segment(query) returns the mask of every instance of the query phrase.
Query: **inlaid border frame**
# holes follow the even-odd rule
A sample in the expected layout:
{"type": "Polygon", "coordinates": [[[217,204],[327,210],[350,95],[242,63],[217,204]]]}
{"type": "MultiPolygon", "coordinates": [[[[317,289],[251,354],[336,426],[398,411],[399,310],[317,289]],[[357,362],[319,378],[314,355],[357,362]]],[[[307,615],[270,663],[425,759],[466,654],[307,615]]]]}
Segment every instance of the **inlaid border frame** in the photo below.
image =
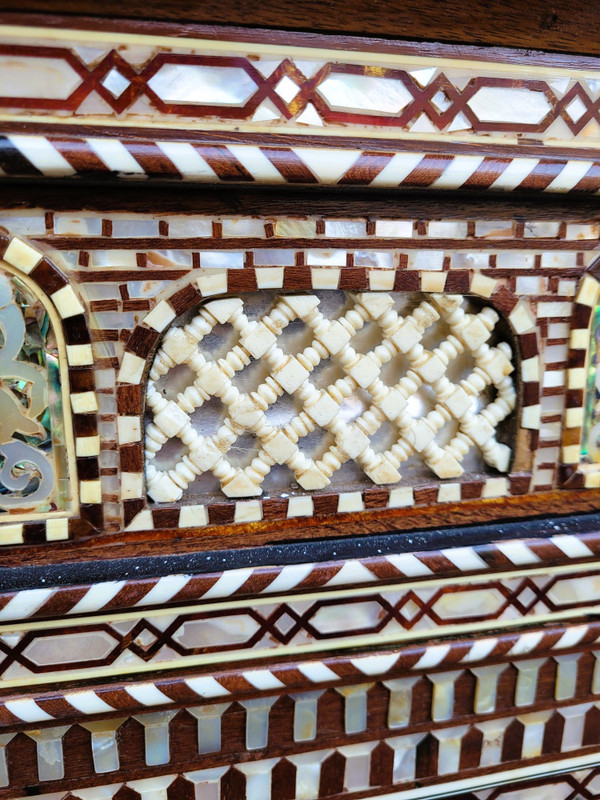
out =
{"type": "MultiPolygon", "coordinates": [[[[117,422],[120,448],[121,488],[125,531],[202,527],[207,525],[248,523],[317,515],[362,512],[370,509],[401,508],[414,505],[419,489],[376,487],[345,493],[308,494],[288,499],[276,498],[220,502],[207,505],[149,504],[145,493],[143,440],[144,386],[154,353],[163,333],[176,318],[197,306],[205,299],[230,294],[245,293],[263,289],[292,291],[345,290],[349,291],[440,292],[475,295],[489,302],[509,324],[520,352],[515,356],[521,372],[518,377],[521,401],[517,428],[531,433],[531,449],[536,449],[540,423],[540,388],[538,346],[536,322],[527,304],[495,280],[470,270],[457,270],[449,273],[401,269],[389,270],[362,268],[275,267],[271,268],[220,271],[202,275],[157,304],[134,329],[127,342],[117,381],[117,422]]],[[[491,477],[486,480],[464,480],[451,484],[457,488],[453,501],[493,498],[528,492],[531,472],[514,472],[505,477],[491,477]]],[[[424,502],[443,502],[444,490],[441,484],[424,502]]]]}

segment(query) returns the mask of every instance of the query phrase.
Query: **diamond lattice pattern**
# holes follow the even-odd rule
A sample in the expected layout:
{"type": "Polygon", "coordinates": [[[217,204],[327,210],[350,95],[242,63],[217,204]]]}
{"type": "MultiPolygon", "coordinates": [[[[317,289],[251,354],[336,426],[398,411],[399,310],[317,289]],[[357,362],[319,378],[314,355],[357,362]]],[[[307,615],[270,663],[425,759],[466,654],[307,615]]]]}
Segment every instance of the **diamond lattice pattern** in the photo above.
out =
{"type": "Polygon", "coordinates": [[[375,484],[400,483],[402,465],[415,457],[440,479],[459,477],[464,471],[466,454],[477,450],[485,463],[504,473],[508,470],[512,450],[496,439],[498,425],[513,411],[516,401],[511,346],[504,341],[489,345],[500,316],[488,306],[471,313],[468,300],[459,295],[442,294],[420,295],[398,310],[398,295],[382,292],[346,294],[338,315],[328,313],[326,294],[279,294],[259,319],[248,319],[254,305],[252,299],[230,298],[208,301],[185,326],[171,328],[165,335],[150,372],[147,392],[146,471],[148,495],[156,502],[176,502],[199,476],[212,472],[226,497],[236,498],[262,495],[266,476],[278,465],[288,465],[291,480],[305,490],[319,490],[331,485],[332,476],[351,461],[375,484]],[[187,365],[185,387],[170,400],[161,388],[183,366],[187,365]],[[221,420],[213,433],[208,431],[201,414],[214,402],[221,404],[221,420]],[[181,449],[171,468],[160,468],[159,451],[175,442],[181,449]],[[255,453],[246,466],[238,464],[234,454],[249,440],[255,453]],[[245,373],[255,368],[264,371],[254,389],[246,390],[245,373]],[[358,396],[363,397],[361,413],[349,419],[347,403],[358,396]],[[306,346],[292,347],[299,339],[286,337],[286,329],[293,326],[303,332],[306,346]],[[403,359],[403,369],[390,380],[386,364],[403,359]],[[338,378],[322,385],[323,367],[336,369],[338,378]],[[272,412],[292,402],[293,413],[285,420],[272,412]],[[223,350],[223,334],[217,340],[214,332],[225,330],[234,335],[223,350]],[[385,426],[393,433],[382,448],[378,435],[385,426]],[[306,445],[316,438],[326,445],[319,454],[306,445]],[[414,401],[425,391],[430,396],[429,409],[414,401]],[[360,349],[365,328],[371,329],[370,346],[360,349]],[[440,433],[451,428],[451,436],[440,433]]]}

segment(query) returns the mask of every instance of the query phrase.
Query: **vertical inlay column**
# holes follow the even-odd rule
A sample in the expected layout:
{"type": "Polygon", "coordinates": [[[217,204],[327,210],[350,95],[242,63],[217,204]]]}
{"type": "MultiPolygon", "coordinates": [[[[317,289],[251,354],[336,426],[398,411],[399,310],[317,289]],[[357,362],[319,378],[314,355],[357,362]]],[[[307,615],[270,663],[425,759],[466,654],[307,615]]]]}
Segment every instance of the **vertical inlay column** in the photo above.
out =
{"type": "Polygon", "coordinates": [[[546,659],[534,659],[521,662],[515,662],[515,666],[518,671],[518,675],[515,696],[515,704],[518,706],[531,705],[535,700],[539,668],[545,663],[546,659]]]}
{"type": "Polygon", "coordinates": [[[126,785],[141,795],[141,800],[168,800],[167,791],[174,778],[173,774],[165,776],[160,776],[139,780],[129,781],[126,785]]]}
{"type": "Polygon", "coordinates": [[[337,692],[344,697],[345,703],[345,732],[348,734],[357,733],[366,730],[367,724],[367,693],[373,685],[372,683],[345,687],[340,687],[336,688],[337,692]]]}
{"type": "Polygon", "coordinates": [[[452,718],[454,706],[454,684],[457,678],[462,674],[461,670],[429,675],[427,676],[433,685],[432,718],[435,721],[447,720],[452,718]]]}
{"type": "Polygon", "coordinates": [[[439,742],[438,761],[437,775],[459,772],[461,747],[462,737],[469,731],[469,725],[452,728],[448,728],[432,732],[439,742]]]}
{"type": "Polygon", "coordinates": [[[513,718],[507,719],[499,719],[476,723],[476,727],[483,733],[483,739],[479,767],[495,766],[501,763],[504,735],[507,727],[513,722],[513,718]]]}
{"type": "Polygon", "coordinates": [[[319,751],[295,755],[286,756],[287,760],[296,766],[296,791],[295,800],[316,800],[319,796],[319,792],[321,773],[321,765],[328,757],[334,753],[334,750],[330,750],[319,751]]]}
{"type": "Polygon", "coordinates": [[[92,754],[95,772],[100,774],[118,770],[120,765],[116,734],[120,726],[126,721],[124,717],[116,719],[105,719],[93,722],[80,724],[91,733],[92,754]]]}
{"type": "Polygon", "coordinates": [[[192,782],[195,786],[195,797],[202,800],[221,800],[221,779],[228,770],[227,766],[190,772],[185,774],[186,779],[192,782]]]}
{"type": "Polygon", "coordinates": [[[251,762],[236,765],[236,768],[246,776],[246,791],[245,800],[271,800],[271,796],[272,770],[278,762],[277,758],[267,760],[251,762]]]}
{"type": "Polygon", "coordinates": [[[593,704],[590,703],[558,709],[559,713],[565,720],[561,745],[561,750],[571,750],[580,748],[582,745],[583,734],[585,722],[585,716],[593,704]]]}
{"type": "Polygon", "coordinates": [[[170,763],[169,724],[178,712],[174,711],[164,711],[133,717],[145,727],[145,750],[146,764],[150,766],[170,763]]]}
{"type": "Polygon", "coordinates": [[[0,735],[0,786],[8,786],[10,782],[9,780],[7,759],[6,754],[6,746],[14,737],[17,733],[12,733],[8,734],[4,734],[0,735]]]}
{"type": "Polygon", "coordinates": [[[567,655],[554,656],[554,659],[557,664],[557,678],[555,688],[555,699],[558,701],[575,697],[578,671],[578,662],[581,657],[581,653],[576,653],[567,655]]]}
{"type": "Polygon", "coordinates": [[[225,711],[232,704],[228,703],[196,707],[190,707],[186,709],[190,714],[196,718],[197,722],[198,753],[203,754],[219,752],[221,749],[221,732],[222,716],[225,711]]]}
{"type": "Polygon", "coordinates": [[[418,744],[422,741],[426,734],[421,733],[387,739],[386,744],[390,746],[394,751],[393,774],[393,782],[397,783],[414,780],[416,769],[416,757],[418,744]]]}
{"type": "Polygon", "coordinates": [[[534,758],[541,755],[546,722],[552,717],[552,710],[548,710],[524,715],[517,717],[518,721],[522,723],[524,727],[522,750],[522,759],[534,758]]]}
{"type": "Polygon", "coordinates": [[[496,707],[499,678],[506,668],[506,665],[492,665],[482,667],[469,669],[476,678],[475,700],[474,705],[474,712],[478,714],[494,712],[496,707]]]}
{"type": "Polygon", "coordinates": [[[387,722],[388,728],[392,729],[404,727],[409,723],[412,704],[412,689],[419,679],[418,677],[411,677],[386,681],[382,684],[390,691],[387,722]]]}
{"type": "Polygon", "coordinates": [[[38,776],[40,781],[61,780],[64,776],[64,762],[62,742],[62,738],[71,726],[61,726],[63,727],[49,728],[35,732],[27,731],[26,734],[36,742],[37,756],[38,776]]]}
{"type": "Polygon", "coordinates": [[[294,703],[294,741],[298,742],[314,740],[316,736],[318,711],[318,701],[324,691],[315,691],[291,696],[294,703]]]}
{"type": "Polygon", "coordinates": [[[368,788],[370,784],[371,752],[377,746],[377,742],[366,742],[353,745],[339,747],[338,752],[344,756],[346,760],[344,774],[344,791],[359,791],[368,788]]]}
{"type": "Polygon", "coordinates": [[[592,694],[600,694],[600,651],[595,651],[592,653],[596,660],[594,666],[593,676],[592,681],[592,694]]]}
{"type": "Polygon", "coordinates": [[[261,749],[267,746],[268,741],[269,723],[269,715],[272,707],[277,699],[277,697],[268,697],[242,701],[239,702],[246,710],[246,747],[249,749],[261,749]]]}

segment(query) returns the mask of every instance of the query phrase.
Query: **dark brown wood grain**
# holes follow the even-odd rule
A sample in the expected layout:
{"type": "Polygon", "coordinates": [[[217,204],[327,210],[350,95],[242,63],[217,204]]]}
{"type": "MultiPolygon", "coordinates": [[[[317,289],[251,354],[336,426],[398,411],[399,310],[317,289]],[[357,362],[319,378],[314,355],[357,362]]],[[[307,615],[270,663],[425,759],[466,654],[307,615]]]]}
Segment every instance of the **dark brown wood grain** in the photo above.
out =
{"type": "MultiPolygon", "coordinates": [[[[476,499],[444,504],[441,518],[439,504],[397,509],[376,509],[358,513],[283,520],[279,519],[238,525],[232,525],[233,506],[225,503],[211,506],[210,526],[197,529],[166,528],[161,530],[120,532],[118,538],[95,533],[87,526],[74,542],[53,542],[50,549],[45,543],[44,525],[40,525],[40,546],[33,544],[26,548],[28,562],[40,564],[55,562],[85,562],[104,558],[109,559],[187,553],[202,550],[218,550],[346,536],[357,537],[385,533],[422,531],[466,525],[566,515],[596,511],[600,506],[600,490],[570,489],[566,491],[543,491],[534,495],[482,500],[476,499]]],[[[23,546],[7,546],[2,548],[2,567],[19,566],[23,563],[23,546]]],[[[127,523],[143,508],[144,500],[128,500],[124,502],[127,523]]],[[[472,491],[475,497],[480,497],[481,483],[474,483],[472,491]]]]}
{"type": "MultiPolygon", "coordinates": [[[[518,0],[493,0],[489,2],[465,3],[460,0],[421,0],[365,0],[361,3],[330,0],[325,5],[317,0],[243,0],[235,3],[210,0],[195,4],[178,0],[132,0],[125,4],[112,0],[98,4],[90,0],[29,0],[21,4],[12,0],[0,0],[0,10],[20,14],[41,12],[38,24],[50,13],[67,15],[62,24],[79,15],[93,15],[105,20],[105,24],[115,28],[115,19],[153,20],[188,24],[240,26],[244,28],[278,28],[292,31],[377,37],[533,49],[582,54],[600,54],[598,37],[600,5],[597,0],[558,0],[550,4],[544,0],[533,0],[525,6],[518,0]]],[[[102,19],[95,24],[102,28],[102,19]]]]}
{"type": "MultiPolygon", "coordinates": [[[[161,185],[145,184],[141,193],[139,186],[122,184],[117,188],[100,184],[89,186],[62,181],[42,182],[16,182],[5,179],[0,184],[0,201],[5,209],[22,209],[48,207],[58,211],[122,211],[172,213],[258,215],[262,216],[296,214],[316,216],[323,215],[329,218],[365,217],[372,220],[397,218],[407,214],[416,219],[520,219],[552,220],[567,218],[573,222],[596,222],[600,220],[600,206],[595,198],[571,196],[567,199],[551,195],[535,197],[496,195],[474,195],[468,192],[444,193],[372,189],[362,190],[347,188],[314,190],[271,187],[234,188],[217,186],[161,185]]],[[[561,241],[551,239],[553,250],[561,241]]],[[[269,246],[268,240],[261,240],[261,247],[269,246]]]]}

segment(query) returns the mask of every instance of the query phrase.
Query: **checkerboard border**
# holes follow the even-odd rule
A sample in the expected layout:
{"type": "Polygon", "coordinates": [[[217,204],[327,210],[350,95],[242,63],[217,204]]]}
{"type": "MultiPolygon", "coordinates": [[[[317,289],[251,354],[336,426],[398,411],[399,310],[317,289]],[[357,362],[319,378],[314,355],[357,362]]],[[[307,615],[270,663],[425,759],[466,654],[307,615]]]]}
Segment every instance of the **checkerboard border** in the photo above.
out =
{"type": "MultiPolygon", "coordinates": [[[[476,295],[486,300],[507,319],[519,345],[521,400],[518,426],[537,436],[540,424],[540,381],[531,378],[539,364],[537,323],[526,301],[520,299],[498,281],[471,270],[440,272],[399,269],[290,267],[269,270],[267,286],[261,269],[225,270],[203,274],[158,303],[133,330],[127,342],[117,381],[117,425],[124,438],[120,440],[121,491],[125,531],[154,530],[254,522],[398,508],[442,502],[445,483],[416,487],[375,487],[348,493],[305,494],[287,498],[272,498],[217,502],[205,505],[149,504],[145,494],[143,438],[144,388],[146,376],[163,333],[175,318],[188,312],[209,298],[264,289],[290,291],[347,290],[353,291],[440,292],[476,295]]],[[[515,472],[510,475],[454,482],[456,502],[524,494],[528,492],[531,480],[530,472],[515,472]]]]}

